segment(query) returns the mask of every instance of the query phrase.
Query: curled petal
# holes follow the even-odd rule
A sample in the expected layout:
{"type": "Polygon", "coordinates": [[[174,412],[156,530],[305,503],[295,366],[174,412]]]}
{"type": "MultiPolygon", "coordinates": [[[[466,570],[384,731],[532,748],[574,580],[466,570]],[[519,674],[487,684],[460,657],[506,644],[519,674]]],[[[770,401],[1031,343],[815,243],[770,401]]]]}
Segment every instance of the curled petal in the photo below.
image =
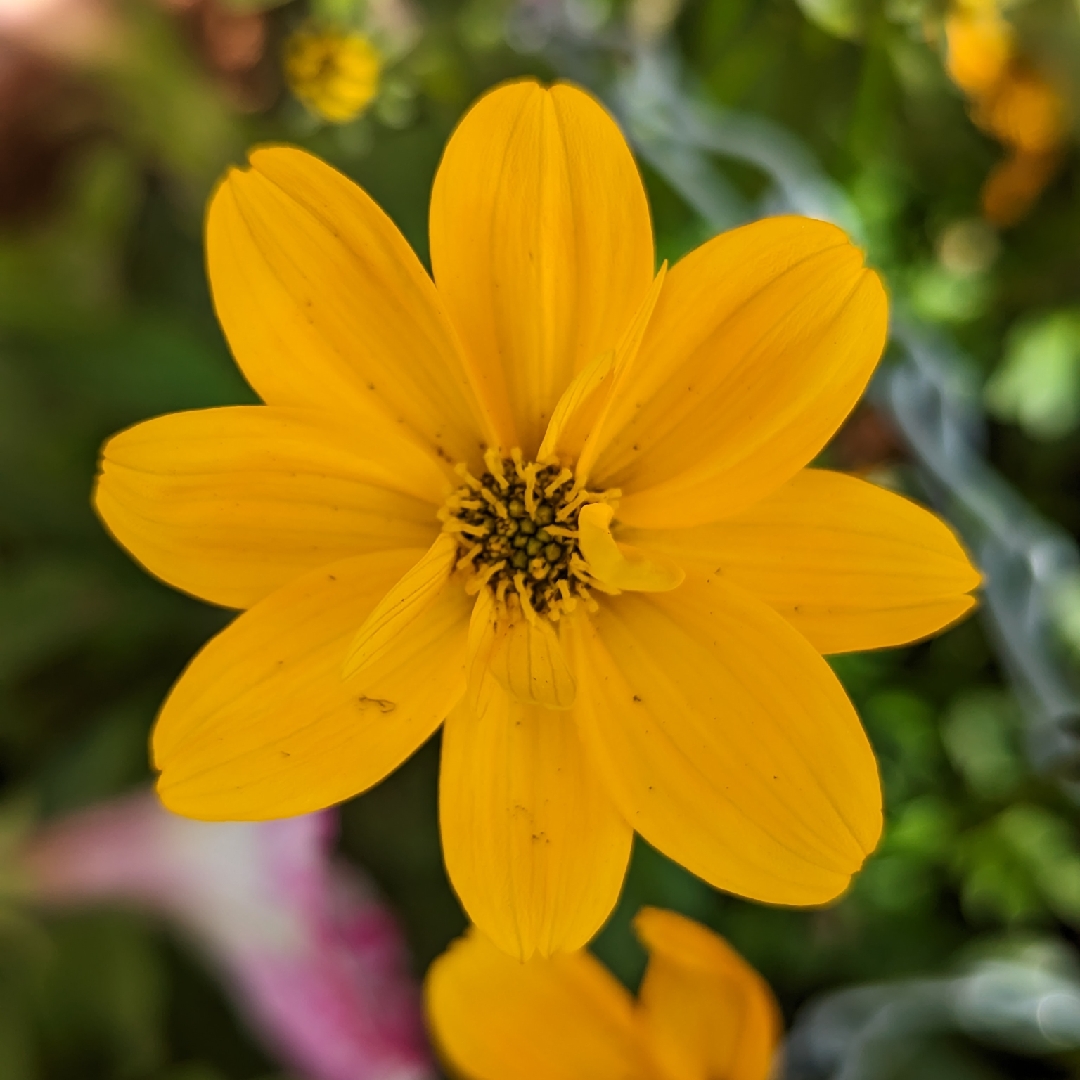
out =
{"type": "Polygon", "coordinates": [[[630,545],[618,543],[611,534],[610,525],[614,512],[609,504],[595,503],[587,505],[580,510],[578,522],[580,547],[592,576],[605,585],[621,590],[652,592],[662,592],[677,588],[685,578],[685,572],[673,561],[662,554],[646,555],[630,545]]]}
{"type": "Polygon", "coordinates": [[[344,675],[348,677],[362,671],[390,649],[437,600],[448,583],[457,553],[457,544],[451,536],[442,532],[426,553],[386,594],[367,618],[351,643],[344,663],[344,675]]]}
{"type": "Polygon", "coordinates": [[[555,628],[547,618],[539,618],[534,621],[521,618],[504,627],[496,627],[495,638],[489,661],[491,673],[517,703],[557,709],[569,709],[573,704],[576,693],[576,682],[563,653],[555,628]]]}
{"type": "Polygon", "coordinates": [[[594,422],[605,398],[610,394],[617,363],[616,352],[609,350],[599,355],[576,375],[558,401],[537,455],[538,461],[561,460],[575,460],[586,439],[590,423],[594,422]]]}
{"type": "Polygon", "coordinates": [[[576,376],[559,400],[538,453],[538,460],[545,461],[551,459],[576,462],[575,473],[579,483],[584,484],[599,447],[604,421],[609,411],[612,400],[638,352],[665,278],[667,266],[665,261],[614,352],[603,353],[576,376]]]}
{"type": "Polygon", "coordinates": [[[471,614],[467,642],[467,657],[466,664],[468,691],[467,699],[473,708],[478,707],[481,691],[491,683],[487,677],[490,658],[495,644],[496,623],[496,606],[491,590],[483,587],[478,594],[471,614]]]}

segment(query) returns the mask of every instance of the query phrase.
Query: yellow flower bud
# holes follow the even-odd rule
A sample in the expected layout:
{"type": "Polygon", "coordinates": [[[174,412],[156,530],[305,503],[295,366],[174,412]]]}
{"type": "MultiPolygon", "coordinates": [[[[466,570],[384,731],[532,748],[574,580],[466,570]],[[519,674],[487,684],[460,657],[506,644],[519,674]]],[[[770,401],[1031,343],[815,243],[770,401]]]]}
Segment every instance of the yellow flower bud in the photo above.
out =
{"type": "Polygon", "coordinates": [[[293,32],[286,42],[284,57],[284,71],[287,83],[296,97],[322,119],[335,123],[346,123],[360,114],[377,94],[382,58],[372,43],[362,34],[337,30],[323,30],[306,27],[293,32]]]}

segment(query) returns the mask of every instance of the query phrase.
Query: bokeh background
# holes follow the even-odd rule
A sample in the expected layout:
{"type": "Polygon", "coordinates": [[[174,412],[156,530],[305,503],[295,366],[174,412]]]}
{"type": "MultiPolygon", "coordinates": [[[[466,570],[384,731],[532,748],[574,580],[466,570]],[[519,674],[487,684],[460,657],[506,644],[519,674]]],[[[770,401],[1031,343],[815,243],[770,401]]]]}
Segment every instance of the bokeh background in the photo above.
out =
{"type": "MultiPolygon", "coordinates": [[[[961,533],[987,574],[980,614],[936,639],[904,650],[836,658],[835,667],[859,707],[882,765],[888,824],[884,842],[846,897],[823,911],[758,907],[714,892],[638,841],[623,901],[594,949],[631,986],[645,963],[628,922],[642,903],[671,907],[719,929],[769,978],[792,1030],[784,1069],[794,1078],[1080,1077],[1080,242],[1080,6],[1071,0],[944,3],[934,0],[262,0],[0,0],[0,1079],[17,1080],[335,1080],[282,1060],[243,1004],[244,991],[152,905],[46,904],[23,864],[41,828],[147,783],[146,738],[158,704],[190,655],[230,617],[149,579],[105,535],[88,503],[98,448],[108,434],[153,414],[254,400],[232,364],[211,310],[200,249],[203,207],[216,177],[254,142],[292,142],[312,149],[363,184],[426,259],[427,196],[444,140],[471,99],[508,76],[570,77],[591,87],[618,114],[642,161],[662,257],[675,258],[719,229],[784,209],[831,218],[849,228],[887,279],[895,311],[893,342],[870,392],[823,458],[934,505],[961,533]],[[282,64],[295,34],[311,28],[363,34],[383,58],[376,95],[353,120],[328,122],[290,90],[282,64]]],[[[465,925],[441,865],[436,817],[437,739],[376,789],[342,808],[335,843],[341,857],[367,873],[403,930],[415,979],[465,925]]]]}

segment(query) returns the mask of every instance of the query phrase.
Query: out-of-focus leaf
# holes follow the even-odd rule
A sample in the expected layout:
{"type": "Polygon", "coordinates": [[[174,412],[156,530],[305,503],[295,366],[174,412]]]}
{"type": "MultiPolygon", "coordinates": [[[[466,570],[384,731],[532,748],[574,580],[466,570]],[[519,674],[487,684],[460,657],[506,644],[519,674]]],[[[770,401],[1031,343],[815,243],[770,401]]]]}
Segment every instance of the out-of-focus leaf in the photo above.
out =
{"type": "Polygon", "coordinates": [[[943,720],[942,739],[951,761],[977,795],[987,798],[1004,797],[1021,782],[1026,772],[1019,740],[1020,721],[1018,705],[1009,695],[995,688],[982,688],[962,695],[952,704],[943,720]]]}
{"type": "Polygon", "coordinates": [[[115,795],[146,777],[149,770],[146,754],[147,737],[155,703],[134,701],[114,706],[66,743],[42,771],[39,786],[44,810],[51,813],[66,811],[115,795]]]}
{"type": "Polygon", "coordinates": [[[1001,419],[1016,422],[1033,438],[1044,439],[1058,438],[1075,430],[1080,421],[1080,309],[1067,309],[1022,322],[1010,335],[1003,360],[986,387],[986,402],[992,413],[1001,419]]]}
{"type": "Polygon", "coordinates": [[[96,568],[57,558],[43,558],[32,562],[20,564],[17,569],[7,569],[0,565],[0,683],[20,673],[34,670],[89,631],[101,628],[113,612],[108,594],[95,572],[96,568]]]}
{"type": "Polygon", "coordinates": [[[882,853],[869,860],[856,883],[859,896],[880,910],[889,913],[910,915],[932,911],[937,892],[937,882],[923,861],[900,854],[882,853]]]}
{"type": "Polygon", "coordinates": [[[933,713],[927,702],[913,693],[897,689],[876,693],[866,704],[863,713],[877,753],[888,805],[894,805],[903,802],[932,785],[940,770],[942,755],[933,713]]]}
{"type": "Polygon", "coordinates": [[[914,270],[910,275],[908,284],[910,301],[913,309],[917,314],[930,321],[945,324],[963,324],[980,317],[986,310],[990,300],[989,283],[980,275],[957,274],[936,263],[914,270]]]}
{"type": "Polygon", "coordinates": [[[965,838],[958,850],[957,865],[962,877],[962,899],[973,915],[1013,923],[1041,919],[1051,913],[1067,922],[1080,925],[1080,849],[1074,829],[1067,821],[1043,807],[1017,803],[1004,811],[988,824],[965,838]]]}
{"type": "Polygon", "coordinates": [[[4,965],[0,965],[0,1075],[6,1080],[38,1080],[39,1075],[33,1043],[31,1018],[23,997],[13,985],[4,965]]]}
{"type": "Polygon", "coordinates": [[[885,843],[887,849],[903,852],[913,857],[930,862],[940,861],[948,855],[955,840],[957,830],[954,811],[944,799],[936,795],[925,795],[913,800],[902,807],[888,830],[885,843]]]}
{"type": "Polygon", "coordinates": [[[140,922],[129,916],[99,913],[55,920],[52,929],[56,945],[42,981],[38,1006],[43,1026],[43,1053],[54,1066],[70,1068],[82,1062],[87,1076],[95,1061],[115,1070],[118,1076],[135,1076],[157,1067],[164,1062],[164,973],[154,939],[140,922]]]}
{"type": "Polygon", "coordinates": [[[1065,644],[1078,660],[1080,660],[1080,572],[1071,576],[1064,584],[1055,598],[1055,610],[1058,630],[1065,644]]]}
{"type": "Polygon", "coordinates": [[[817,26],[836,37],[851,40],[859,39],[864,31],[866,20],[866,5],[859,0],[797,0],[799,6],[807,18],[817,26]]]}

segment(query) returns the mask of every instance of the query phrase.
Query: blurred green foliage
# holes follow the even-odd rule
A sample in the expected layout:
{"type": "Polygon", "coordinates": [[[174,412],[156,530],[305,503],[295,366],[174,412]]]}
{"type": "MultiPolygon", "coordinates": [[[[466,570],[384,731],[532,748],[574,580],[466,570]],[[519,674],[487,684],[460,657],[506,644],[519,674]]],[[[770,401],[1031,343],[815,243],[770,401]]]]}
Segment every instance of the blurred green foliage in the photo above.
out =
{"type": "MultiPolygon", "coordinates": [[[[239,2],[232,11],[263,21],[262,98],[240,102],[189,19],[147,1],[114,8],[125,37],[117,56],[77,64],[76,91],[95,101],[94,123],[59,158],[51,199],[31,217],[7,216],[0,232],[0,779],[6,806],[48,815],[91,804],[147,778],[146,737],[157,706],[187,659],[229,617],[153,582],[112,543],[89,509],[97,447],[115,429],[166,411],[253,400],[231,362],[213,317],[201,266],[201,211],[214,178],[254,141],[293,141],[309,146],[364,184],[425,258],[427,197],[444,139],[472,97],[497,79],[546,67],[506,46],[500,0],[431,0],[416,12],[424,35],[391,69],[373,113],[343,128],[321,127],[281,91],[276,62],[281,37],[308,9],[239,2]]],[[[894,0],[689,0],[672,33],[691,70],[714,101],[769,117],[805,139],[863,215],[870,255],[913,311],[953,332],[978,366],[994,418],[991,459],[1026,497],[1076,536],[1080,520],[1080,168],[1071,150],[1030,218],[1001,237],[977,220],[978,190],[1000,151],[974,128],[943,70],[935,4],[894,0]]],[[[1034,774],[1025,749],[1023,716],[977,619],[906,650],[836,660],[880,757],[889,824],[883,844],[842,902],[817,912],[768,909],[715,893],[639,841],[623,901],[595,949],[620,976],[633,983],[644,961],[628,925],[643,903],[673,907],[722,930],[770,979],[789,1014],[822,990],[864,981],[942,972],[989,941],[1037,932],[1072,945],[1080,932],[1080,819],[1057,779],[1034,774]]],[[[7,1080],[251,1080],[277,1075],[199,964],[158,928],[116,912],[41,921],[11,903],[0,923],[0,1076],[7,1080]]],[[[342,849],[370,869],[406,923],[419,973],[465,924],[441,868],[436,809],[437,745],[430,745],[374,791],[344,807],[342,849]]],[[[1033,0],[1014,9],[1026,43],[1080,105],[1080,16],[1065,0],[1033,0]]],[[[904,1076],[1033,1076],[1031,1063],[941,1040],[919,1048],[904,1076]]],[[[660,252],[673,258],[706,236],[702,223],[647,169],[660,252]]],[[[904,455],[840,441],[830,459],[918,492],[904,455]]],[[[1060,595],[1062,631],[1080,657],[1080,585],[1060,595]]],[[[728,176],[749,199],[761,193],[763,178],[735,167],[728,176]]],[[[579,3],[580,18],[599,27],[625,10],[579,3]]],[[[1053,1065],[1063,1075],[1080,1067],[1064,1058],[1053,1065]]]]}

